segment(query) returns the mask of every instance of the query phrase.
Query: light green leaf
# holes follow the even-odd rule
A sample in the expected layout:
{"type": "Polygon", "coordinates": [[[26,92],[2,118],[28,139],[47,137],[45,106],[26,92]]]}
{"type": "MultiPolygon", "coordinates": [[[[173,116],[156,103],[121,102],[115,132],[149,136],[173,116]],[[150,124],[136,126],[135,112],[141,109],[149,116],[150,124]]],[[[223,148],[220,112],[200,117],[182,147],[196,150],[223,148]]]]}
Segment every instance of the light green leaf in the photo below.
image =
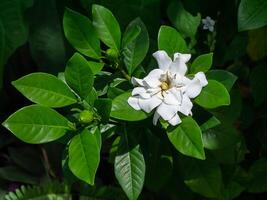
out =
{"type": "Polygon", "coordinates": [[[238,30],[241,31],[254,29],[259,28],[267,24],[267,11],[266,13],[267,7],[267,1],[263,0],[241,0],[238,10],[238,30]]]}
{"type": "Polygon", "coordinates": [[[228,91],[229,92],[232,88],[237,79],[237,76],[236,76],[230,72],[223,70],[211,70],[206,73],[207,79],[211,80],[215,80],[221,83],[225,86],[228,91]]]}
{"type": "Polygon", "coordinates": [[[132,74],[138,65],[142,62],[145,57],[149,47],[149,38],[147,30],[144,24],[139,17],[130,23],[126,29],[123,38],[126,38],[124,41],[125,46],[123,46],[123,51],[122,53],[124,57],[123,58],[125,65],[130,76],[132,74]],[[140,32],[136,37],[136,38],[131,40],[130,42],[129,36],[137,26],[138,27],[140,28],[140,32]],[[125,40],[129,40],[127,41],[125,41],[125,40]]]}
{"type": "Polygon", "coordinates": [[[230,103],[230,96],[226,88],[220,83],[214,80],[209,80],[208,83],[208,85],[203,88],[200,94],[200,95],[195,98],[195,102],[199,105],[205,108],[211,109],[214,108],[225,105],[229,105],[230,103]]]}
{"type": "Polygon", "coordinates": [[[128,28],[124,33],[122,40],[122,45],[123,47],[128,45],[128,44],[132,42],[137,38],[141,31],[141,27],[138,25],[134,26],[130,26],[130,25],[129,23],[128,28]]]}
{"type": "Polygon", "coordinates": [[[37,144],[38,143],[43,143],[53,141],[63,136],[66,132],[66,131],[71,129],[71,123],[59,113],[52,109],[47,107],[36,105],[32,105],[23,108],[17,111],[10,116],[3,124],[3,125],[17,137],[23,141],[29,143],[37,144]]]}
{"type": "Polygon", "coordinates": [[[209,54],[204,54],[197,57],[193,62],[190,68],[190,73],[195,74],[198,72],[206,72],[211,68],[212,64],[213,57],[213,53],[207,53],[209,54]]]}
{"type": "Polygon", "coordinates": [[[87,61],[89,66],[90,66],[90,68],[94,75],[95,75],[101,71],[104,66],[104,63],[91,61],[87,61]]]}
{"type": "Polygon", "coordinates": [[[201,161],[194,159],[184,159],[183,162],[185,180],[184,181],[187,186],[193,191],[202,195],[209,198],[216,198],[220,197],[222,184],[222,176],[220,168],[218,164],[210,160],[201,161]]]}
{"type": "Polygon", "coordinates": [[[65,35],[68,40],[73,47],[80,52],[85,55],[89,57],[95,58],[97,59],[101,57],[100,44],[100,42],[98,38],[94,28],[90,20],[86,17],[72,10],[67,8],[65,11],[63,21],[63,26],[65,35]]]}
{"type": "Polygon", "coordinates": [[[101,136],[99,131],[98,128],[94,128],[96,129],[91,129],[91,131],[85,129],[71,140],[69,148],[69,167],[73,174],[79,178],[80,179],[91,185],[94,185],[95,177],[96,172],[100,161],[101,139],[101,136]]]}
{"type": "Polygon", "coordinates": [[[168,138],[177,150],[183,154],[189,156],[204,160],[205,158],[205,154],[202,139],[202,133],[200,128],[196,122],[190,117],[187,117],[182,120],[182,123],[175,127],[171,127],[167,129],[168,138]]]}
{"type": "Polygon", "coordinates": [[[131,94],[130,92],[127,92],[120,95],[113,99],[112,104],[111,113],[111,117],[122,120],[129,121],[137,121],[142,120],[148,117],[148,116],[145,112],[141,111],[134,110],[128,103],[127,101],[131,94]]]}
{"type": "Polygon", "coordinates": [[[185,41],[182,37],[179,32],[177,32],[174,28],[167,26],[163,25],[165,26],[161,26],[158,35],[158,49],[161,50],[165,50],[171,58],[172,56],[173,58],[174,53],[178,52],[182,53],[186,53],[188,51],[187,46],[185,41]]]}
{"type": "Polygon", "coordinates": [[[92,7],[93,23],[94,26],[97,32],[100,39],[109,47],[115,49],[118,53],[120,49],[121,37],[121,32],[119,24],[116,19],[111,12],[111,11],[104,7],[99,5],[94,4],[92,7]]]}
{"type": "Polygon", "coordinates": [[[126,132],[120,140],[120,144],[118,148],[117,156],[115,157],[115,161],[114,165],[115,175],[119,183],[129,199],[132,200],[137,200],[138,197],[142,190],[144,182],[145,176],[145,161],[142,153],[141,153],[139,145],[135,145],[131,144],[131,141],[126,132]]]}
{"type": "Polygon", "coordinates": [[[187,37],[194,38],[201,20],[201,17],[199,13],[197,16],[192,16],[190,13],[185,10],[181,2],[179,1],[172,1],[168,7],[167,13],[169,18],[173,25],[177,28],[180,33],[187,37]]]}
{"type": "Polygon", "coordinates": [[[33,102],[38,104],[47,106],[52,107],[62,107],[73,104],[77,102],[77,98],[76,97],[64,82],[63,82],[56,77],[50,74],[39,72],[35,73],[33,73],[25,76],[17,80],[12,82],[12,83],[16,88],[18,90],[27,98],[33,102]]]}
{"type": "Polygon", "coordinates": [[[65,78],[67,83],[77,94],[83,98],[86,98],[89,94],[92,89],[94,80],[93,74],[88,63],[86,59],[78,53],[75,53],[69,60],[67,63],[65,71],[65,78]]]}
{"type": "Polygon", "coordinates": [[[221,124],[221,122],[214,116],[212,116],[212,117],[200,126],[200,127],[202,131],[202,132],[215,127],[221,124]]]}

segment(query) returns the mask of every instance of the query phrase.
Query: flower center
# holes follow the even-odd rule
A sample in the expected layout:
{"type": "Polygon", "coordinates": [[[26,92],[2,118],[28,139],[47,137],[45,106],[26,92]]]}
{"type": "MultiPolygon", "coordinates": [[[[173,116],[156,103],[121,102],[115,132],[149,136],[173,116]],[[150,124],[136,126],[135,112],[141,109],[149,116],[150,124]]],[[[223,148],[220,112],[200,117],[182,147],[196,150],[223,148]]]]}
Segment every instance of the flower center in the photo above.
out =
{"type": "Polygon", "coordinates": [[[161,82],[161,85],[160,86],[163,91],[165,91],[169,89],[169,84],[165,81],[161,82]]]}

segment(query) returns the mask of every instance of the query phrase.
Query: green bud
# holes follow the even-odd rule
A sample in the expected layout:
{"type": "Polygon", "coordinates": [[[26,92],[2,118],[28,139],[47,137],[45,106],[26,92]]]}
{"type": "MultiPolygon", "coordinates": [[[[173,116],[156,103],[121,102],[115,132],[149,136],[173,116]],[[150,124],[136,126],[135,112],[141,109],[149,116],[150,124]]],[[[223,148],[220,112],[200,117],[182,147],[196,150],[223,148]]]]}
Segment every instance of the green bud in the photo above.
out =
{"type": "Polygon", "coordinates": [[[92,122],[94,118],[94,114],[93,112],[88,110],[85,110],[81,112],[79,116],[79,120],[80,122],[85,124],[88,123],[92,122]]]}
{"type": "Polygon", "coordinates": [[[109,48],[106,52],[106,53],[108,60],[115,62],[117,60],[119,56],[119,54],[115,49],[109,48]]]}

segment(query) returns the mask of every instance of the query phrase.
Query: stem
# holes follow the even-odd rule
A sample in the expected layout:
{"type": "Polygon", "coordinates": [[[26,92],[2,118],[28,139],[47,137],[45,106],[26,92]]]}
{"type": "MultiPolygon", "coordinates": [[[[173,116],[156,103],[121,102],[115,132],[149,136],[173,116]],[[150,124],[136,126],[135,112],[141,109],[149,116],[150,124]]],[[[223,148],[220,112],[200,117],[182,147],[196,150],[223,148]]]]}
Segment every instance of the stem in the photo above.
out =
{"type": "Polygon", "coordinates": [[[56,176],[54,172],[51,167],[50,160],[49,162],[48,156],[46,151],[42,146],[41,149],[43,157],[45,167],[47,174],[54,178],[56,178],[56,176]]]}
{"type": "Polygon", "coordinates": [[[120,70],[121,72],[128,81],[132,80],[131,79],[130,75],[129,75],[122,69],[120,70]]]}

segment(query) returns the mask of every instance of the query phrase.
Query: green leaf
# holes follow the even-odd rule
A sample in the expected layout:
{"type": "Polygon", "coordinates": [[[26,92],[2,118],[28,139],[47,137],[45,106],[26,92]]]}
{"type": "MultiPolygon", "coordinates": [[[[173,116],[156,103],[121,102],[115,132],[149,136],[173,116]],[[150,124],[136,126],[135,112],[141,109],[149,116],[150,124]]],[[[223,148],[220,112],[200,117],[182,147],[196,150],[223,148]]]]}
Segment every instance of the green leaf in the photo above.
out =
{"type": "Polygon", "coordinates": [[[158,49],[160,50],[164,50],[167,52],[169,56],[173,57],[174,53],[178,52],[185,53],[188,51],[187,46],[185,41],[182,37],[179,32],[177,32],[174,28],[167,26],[161,26],[158,35],[158,49]]]}
{"type": "Polygon", "coordinates": [[[230,146],[234,145],[240,138],[236,129],[231,125],[221,124],[223,125],[220,125],[211,129],[205,131],[204,130],[202,135],[203,139],[204,147],[208,149],[213,150],[227,148],[230,146]]]}
{"type": "Polygon", "coordinates": [[[35,73],[33,73],[25,76],[17,80],[12,82],[12,83],[16,88],[18,90],[27,98],[31,101],[38,104],[47,106],[52,107],[62,107],[73,104],[77,102],[77,98],[76,97],[64,82],[63,82],[56,77],[50,74],[39,72],[35,73]]]}
{"type": "Polygon", "coordinates": [[[181,124],[175,127],[168,128],[167,131],[168,137],[171,142],[178,151],[185,155],[193,157],[204,160],[205,158],[205,154],[203,146],[202,137],[202,133],[200,128],[196,122],[190,117],[187,117],[183,119],[181,124]]]}
{"type": "Polygon", "coordinates": [[[201,16],[199,13],[197,16],[193,16],[188,12],[185,10],[181,2],[179,1],[172,1],[168,7],[167,13],[169,18],[173,25],[177,28],[180,33],[187,37],[194,38],[201,20],[201,16]]]}
{"type": "Polygon", "coordinates": [[[142,190],[144,184],[145,174],[145,161],[142,153],[141,153],[139,145],[135,145],[131,144],[131,141],[127,134],[128,133],[124,133],[120,140],[120,144],[118,148],[117,156],[115,157],[115,161],[114,165],[115,175],[119,183],[129,199],[132,200],[137,200],[138,197],[142,190]]]}
{"type": "Polygon", "coordinates": [[[131,75],[139,64],[142,62],[145,57],[149,47],[149,38],[147,30],[144,24],[139,17],[138,19],[133,20],[127,27],[123,37],[123,47],[123,51],[122,53],[124,57],[123,60],[128,71],[129,75],[131,75]],[[135,30],[137,26],[138,27],[140,28],[140,32],[136,37],[135,39],[132,39],[134,37],[132,36],[128,36],[133,34],[133,30],[135,30]],[[131,42],[129,38],[131,37],[131,38],[131,42]]]}
{"type": "Polygon", "coordinates": [[[100,42],[98,38],[94,28],[90,20],[86,17],[72,10],[67,8],[65,11],[63,21],[63,26],[65,35],[68,40],[73,47],[80,52],[85,55],[89,57],[95,58],[97,59],[101,57],[100,44],[100,42]]]}
{"type": "Polygon", "coordinates": [[[190,68],[190,73],[195,74],[198,72],[206,72],[211,68],[212,64],[213,57],[213,53],[207,53],[209,54],[204,54],[197,57],[193,62],[190,68]]]}
{"type": "Polygon", "coordinates": [[[99,99],[95,100],[94,105],[94,106],[97,110],[98,114],[101,116],[101,120],[103,123],[107,123],[109,119],[112,105],[112,100],[107,98],[101,98],[103,99],[99,99]]]}
{"type": "Polygon", "coordinates": [[[121,37],[121,32],[119,24],[116,19],[111,12],[111,11],[104,7],[99,5],[94,4],[92,7],[93,23],[94,26],[97,32],[100,39],[109,47],[115,49],[118,53],[120,49],[121,37]]]}
{"type": "Polygon", "coordinates": [[[251,87],[252,95],[253,98],[255,102],[256,106],[258,106],[267,100],[267,89],[266,91],[267,83],[267,69],[265,65],[259,65],[252,69],[250,75],[249,79],[251,87]]]}
{"type": "Polygon", "coordinates": [[[265,158],[261,158],[263,159],[258,160],[253,164],[249,170],[249,174],[250,174],[252,178],[251,177],[250,183],[248,188],[249,192],[256,193],[258,193],[267,192],[267,181],[266,183],[267,177],[267,170],[266,172],[267,166],[267,159],[265,158]]]}
{"type": "Polygon", "coordinates": [[[201,161],[194,159],[184,159],[182,164],[184,167],[185,184],[193,191],[202,195],[209,198],[217,198],[219,197],[221,193],[222,181],[222,176],[220,168],[218,164],[210,160],[201,161]]]}
{"type": "Polygon", "coordinates": [[[237,76],[236,76],[230,72],[223,70],[211,70],[206,73],[207,79],[215,80],[221,83],[225,86],[228,91],[229,92],[233,86],[237,79],[237,76]]]}
{"type": "Polygon", "coordinates": [[[221,124],[221,122],[214,116],[212,116],[209,120],[202,124],[200,127],[202,131],[202,132],[215,127],[221,124]]]}
{"type": "Polygon", "coordinates": [[[264,0],[241,0],[238,10],[238,30],[241,31],[254,29],[259,28],[267,24],[267,11],[266,13],[267,7],[267,2],[264,0]]]}
{"type": "Polygon", "coordinates": [[[145,112],[141,111],[134,110],[128,103],[127,101],[131,94],[130,92],[127,92],[120,95],[113,99],[112,103],[111,114],[110,116],[117,119],[128,121],[137,121],[142,120],[148,117],[148,116],[145,112]]]}
{"type": "Polygon", "coordinates": [[[90,66],[90,68],[94,75],[95,75],[101,71],[104,66],[104,63],[91,61],[87,61],[89,66],[90,66]]]}
{"type": "Polygon", "coordinates": [[[94,80],[93,74],[88,63],[86,59],[78,53],[75,53],[69,60],[67,63],[65,71],[65,78],[67,83],[77,94],[83,98],[86,98],[89,94],[92,89],[94,80]]]}
{"type": "Polygon", "coordinates": [[[230,96],[226,88],[220,83],[214,80],[209,80],[208,83],[208,85],[203,88],[200,94],[200,95],[195,98],[195,102],[199,105],[205,108],[211,109],[214,108],[225,105],[229,105],[230,103],[230,96]]]}
{"type": "Polygon", "coordinates": [[[95,128],[90,131],[86,129],[85,129],[71,140],[69,148],[69,167],[73,174],[79,178],[80,179],[91,185],[94,185],[95,177],[96,172],[100,161],[101,139],[101,136],[99,131],[98,128],[95,128]]]}
{"type": "Polygon", "coordinates": [[[10,116],[3,124],[3,125],[17,137],[24,142],[31,143],[35,144],[48,142],[53,141],[61,137],[65,134],[67,130],[70,130],[70,122],[56,111],[50,108],[42,106],[36,105],[32,105],[23,108],[17,111],[10,116]]]}
{"type": "MultiPolygon", "coordinates": [[[[124,33],[122,40],[122,46],[124,47],[128,45],[128,44],[132,42],[137,38],[141,31],[141,27],[137,24],[136,26],[130,26],[130,25],[129,23],[128,27],[124,33]]],[[[138,18],[134,20],[140,19],[138,18]]]]}

